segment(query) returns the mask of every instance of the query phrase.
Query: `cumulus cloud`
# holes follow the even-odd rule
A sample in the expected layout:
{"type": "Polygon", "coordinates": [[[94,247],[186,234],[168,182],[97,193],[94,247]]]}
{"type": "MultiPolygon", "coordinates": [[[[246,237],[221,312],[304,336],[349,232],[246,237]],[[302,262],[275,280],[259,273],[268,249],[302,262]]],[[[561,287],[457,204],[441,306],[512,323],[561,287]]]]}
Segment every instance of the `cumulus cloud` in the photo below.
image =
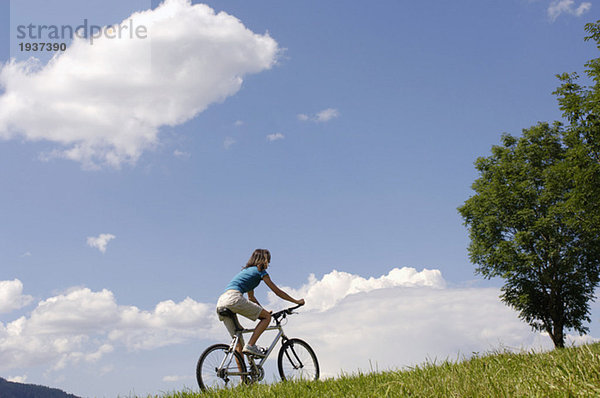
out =
{"type": "Polygon", "coordinates": [[[190,0],[166,0],[155,9],[134,13],[120,23],[147,27],[147,38],[120,38],[98,37],[92,44],[84,38],[75,37],[65,52],[59,53],[45,66],[34,59],[20,62],[13,59],[0,68],[0,101],[0,138],[33,141],[45,140],[56,144],[56,149],[43,155],[47,158],[61,157],[80,162],[86,169],[104,166],[119,167],[124,163],[135,163],[143,152],[156,146],[160,127],[178,125],[196,116],[211,104],[221,102],[238,92],[246,75],[269,69],[275,64],[279,45],[267,34],[256,34],[246,28],[240,20],[223,12],[216,13],[208,6],[201,4],[192,5],[190,0]]]}
{"type": "Polygon", "coordinates": [[[213,305],[198,303],[189,298],[177,303],[169,300],[158,303],[152,311],[145,311],[133,306],[118,305],[112,292],[105,290],[94,292],[87,288],[79,288],[41,301],[28,317],[21,317],[6,324],[0,323],[0,370],[20,368],[42,364],[51,365],[52,369],[57,370],[82,362],[95,362],[119,346],[131,350],[148,350],[214,335],[218,325],[213,305]]]}
{"type": "MultiPolygon", "coordinates": [[[[552,344],[548,335],[532,332],[528,325],[519,320],[517,313],[499,300],[499,288],[448,288],[439,270],[418,270],[406,267],[393,269],[385,276],[366,278],[345,272],[333,271],[318,279],[312,274],[306,284],[297,289],[283,288],[294,297],[303,297],[307,302],[297,319],[292,318],[286,327],[286,334],[303,338],[313,346],[318,354],[323,375],[332,377],[349,372],[394,369],[419,364],[429,359],[452,360],[462,359],[476,352],[486,352],[497,349],[519,350],[524,349],[551,350],[552,344]]],[[[599,340],[588,336],[567,335],[567,344],[580,344],[599,340]]],[[[279,298],[270,293],[269,305],[276,308],[281,306],[279,298]]]]}
{"type": "Polygon", "coordinates": [[[267,135],[267,141],[271,142],[284,139],[286,137],[281,133],[273,133],[275,134],[271,134],[267,135]]]}
{"type": "Polygon", "coordinates": [[[583,2],[578,6],[576,8],[574,0],[554,0],[549,6],[547,12],[549,17],[551,21],[555,21],[561,14],[567,14],[579,17],[586,13],[591,9],[592,5],[590,2],[583,2]]]}
{"type": "Polygon", "coordinates": [[[95,237],[87,237],[87,245],[94,248],[98,249],[100,252],[105,253],[106,251],[107,246],[110,241],[116,238],[116,236],[112,234],[104,233],[106,234],[100,234],[99,236],[95,237]]]}
{"type": "MultiPolygon", "coordinates": [[[[418,364],[430,359],[460,359],[474,352],[485,352],[502,347],[516,350],[534,348],[551,349],[551,341],[546,335],[532,332],[526,324],[519,320],[517,314],[499,300],[500,290],[496,288],[448,288],[439,270],[416,270],[412,268],[395,268],[385,275],[367,278],[346,272],[332,271],[319,279],[312,275],[306,283],[298,288],[284,288],[293,296],[304,297],[307,302],[298,315],[292,315],[285,327],[287,336],[301,338],[310,343],[317,352],[323,376],[336,376],[343,372],[381,370],[418,364]]],[[[143,310],[136,307],[118,304],[112,292],[107,290],[95,291],[85,288],[75,288],[67,292],[41,301],[31,313],[6,324],[0,323],[0,371],[41,365],[57,370],[80,363],[93,363],[113,352],[132,352],[194,342],[195,350],[199,340],[227,341],[227,332],[216,316],[213,303],[199,303],[188,297],[179,303],[169,300],[158,303],[152,310],[143,310]]],[[[568,343],[579,344],[597,340],[589,336],[580,337],[568,336],[568,343]]],[[[268,308],[276,310],[288,305],[270,295],[268,308]]],[[[170,375],[163,378],[165,382],[181,381],[180,376],[170,375]]],[[[268,331],[259,343],[267,344],[272,335],[268,331]]],[[[251,321],[241,319],[243,325],[252,326],[251,321]]]]}
{"type": "Polygon", "coordinates": [[[333,108],[327,108],[313,115],[302,114],[298,114],[297,117],[300,121],[311,121],[319,123],[327,122],[335,118],[339,117],[340,114],[338,110],[333,108]]]}
{"type": "Polygon", "coordinates": [[[289,323],[289,335],[305,337],[319,354],[324,376],[335,376],[345,372],[396,369],[421,363],[428,359],[455,360],[475,352],[483,352],[503,346],[511,348],[529,347],[539,341],[526,325],[521,322],[513,311],[500,302],[498,289],[439,289],[423,287],[391,287],[348,296],[335,306],[322,313],[309,312],[289,323]]]}
{"type": "Polygon", "coordinates": [[[0,313],[6,313],[25,307],[33,301],[33,297],[28,295],[23,295],[23,285],[21,281],[17,279],[10,281],[0,281],[0,313]]]}
{"type": "MultiPolygon", "coordinates": [[[[307,303],[304,309],[324,311],[331,308],[347,296],[363,292],[369,292],[373,290],[402,286],[407,287],[424,287],[441,288],[445,287],[445,282],[439,270],[431,270],[425,269],[420,272],[413,268],[406,267],[392,269],[389,273],[378,278],[371,277],[367,279],[360,276],[335,270],[325,275],[319,280],[312,273],[307,283],[298,289],[287,287],[283,288],[294,297],[304,297],[307,303]]],[[[275,294],[269,292],[270,305],[275,305],[279,300],[275,294]]]]}
{"type": "MultiPolygon", "coordinates": [[[[386,276],[366,278],[345,272],[333,271],[318,279],[312,274],[307,283],[298,289],[283,288],[295,297],[304,297],[307,303],[297,319],[291,319],[286,327],[287,335],[301,337],[310,342],[318,354],[324,376],[336,376],[344,372],[396,369],[421,363],[428,359],[449,360],[463,359],[475,352],[486,352],[498,349],[520,350],[525,349],[552,349],[551,339],[545,334],[535,333],[519,319],[517,313],[499,300],[499,288],[448,288],[439,270],[404,268],[393,268],[386,276]]],[[[567,344],[581,344],[599,340],[593,337],[567,335],[567,344]]],[[[277,308],[280,300],[270,293],[270,306],[277,308]]]]}

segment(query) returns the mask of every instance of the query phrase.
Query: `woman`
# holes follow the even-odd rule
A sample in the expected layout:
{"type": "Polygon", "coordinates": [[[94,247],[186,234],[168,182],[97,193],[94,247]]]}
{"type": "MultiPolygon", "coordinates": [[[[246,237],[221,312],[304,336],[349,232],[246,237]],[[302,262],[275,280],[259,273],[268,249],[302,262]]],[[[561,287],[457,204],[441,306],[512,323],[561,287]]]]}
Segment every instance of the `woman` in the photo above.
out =
{"type": "MultiPolygon", "coordinates": [[[[217,305],[217,312],[225,308],[230,310],[236,314],[240,314],[253,321],[260,320],[247,344],[243,346],[243,338],[235,349],[249,355],[264,357],[264,350],[256,346],[257,340],[271,322],[271,313],[262,308],[254,294],[254,289],[259,285],[261,280],[279,297],[283,299],[299,305],[304,305],[304,299],[296,300],[280,289],[273,282],[267,272],[271,258],[270,252],[265,249],[256,249],[251,256],[245,267],[235,276],[227,286],[224,293],[220,296],[217,305]],[[243,296],[247,292],[248,300],[243,296]]],[[[224,322],[231,336],[235,335],[237,320],[237,315],[232,318],[219,315],[219,319],[224,322]]]]}

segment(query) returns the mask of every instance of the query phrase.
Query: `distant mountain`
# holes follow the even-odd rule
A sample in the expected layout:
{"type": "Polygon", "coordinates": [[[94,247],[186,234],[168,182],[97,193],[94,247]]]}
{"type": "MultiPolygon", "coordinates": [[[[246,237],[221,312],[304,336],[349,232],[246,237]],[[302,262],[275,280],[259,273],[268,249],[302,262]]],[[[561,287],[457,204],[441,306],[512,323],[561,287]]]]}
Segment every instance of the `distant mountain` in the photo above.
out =
{"type": "Polygon", "coordinates": [[[0,398],[80,398],[72,394],[68,394],[61,390],[38,385],[10,382],[0,377],[0,398]]]}

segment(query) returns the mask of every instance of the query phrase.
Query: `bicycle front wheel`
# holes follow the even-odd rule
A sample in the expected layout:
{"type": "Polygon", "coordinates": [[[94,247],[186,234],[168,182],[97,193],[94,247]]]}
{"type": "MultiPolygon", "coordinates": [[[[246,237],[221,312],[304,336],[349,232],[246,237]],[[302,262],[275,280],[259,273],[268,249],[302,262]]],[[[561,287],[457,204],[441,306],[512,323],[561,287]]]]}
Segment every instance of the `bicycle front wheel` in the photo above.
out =
{"type": "Polygon", "coordinates": [[[215,344],[206,349],[199,358],[196,370],[196,375],[200,390],[213,389],[232,388],[246,382],[246,366],[243,357],[237,351],[229,352],[229,346],[225,344],[215,344]]]}
{"type": "Polygon", "coordinates": [[[294,338],[285,341],[280,350],[278,356],[278,369],[282,380],[317,380],[319,377],[319,367],[316,355],[311,347],[305,342],[299,339],[294,338]]]}

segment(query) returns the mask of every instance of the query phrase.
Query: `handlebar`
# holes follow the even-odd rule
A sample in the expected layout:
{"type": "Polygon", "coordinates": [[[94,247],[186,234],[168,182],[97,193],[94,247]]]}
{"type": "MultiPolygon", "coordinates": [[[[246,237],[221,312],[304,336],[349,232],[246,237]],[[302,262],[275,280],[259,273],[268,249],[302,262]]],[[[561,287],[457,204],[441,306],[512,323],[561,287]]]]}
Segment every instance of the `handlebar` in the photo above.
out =
{"type": "Polygon", "coordinates": [[[280,317],[281,317],[285,318],[286,316],[294,313],[293,311],[301,307],[303,305],[296,305],[296,306],[281,310],[272,314],[272,318],[277,322],[278,322],[280,317]]]}

